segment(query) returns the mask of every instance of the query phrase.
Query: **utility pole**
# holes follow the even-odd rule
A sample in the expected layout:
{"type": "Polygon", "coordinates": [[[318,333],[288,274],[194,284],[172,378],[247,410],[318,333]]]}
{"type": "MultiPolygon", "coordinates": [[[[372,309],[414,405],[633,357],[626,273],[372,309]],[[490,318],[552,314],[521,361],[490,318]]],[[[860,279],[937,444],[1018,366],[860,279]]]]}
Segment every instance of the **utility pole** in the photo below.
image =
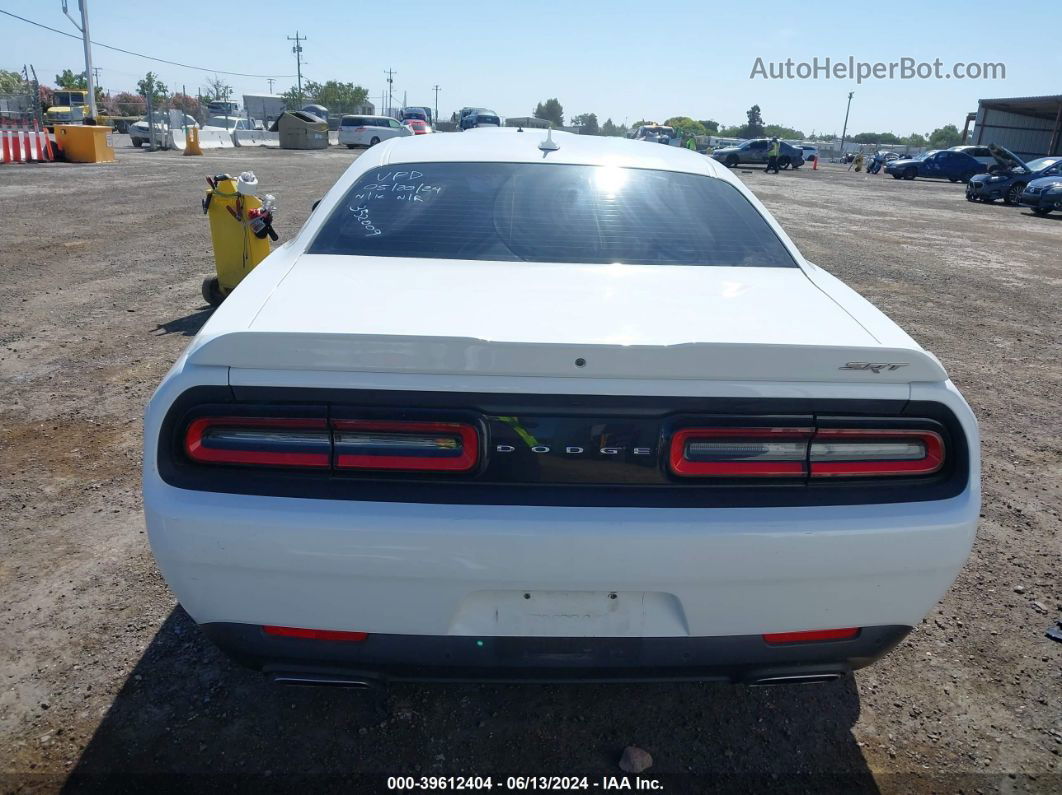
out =
{"type": "Polygon", "coordinates": [[[387,81],[388,85],[387,94],[387,111],[386,115],[393,115],[393,89],[394,75],[398,73],[391,69],[385,70],[388,77],[387,81]]]}
{"type": "Polygon", "coordinates": [[[269,92],[271,96],[273,93],[273,85],[275,81],[273,78],[268,78],[267,81],[269,85],[269,92]]]}
{"type": "Polygon", "coordinates": [[[843,161],[844,155],[844,145],[846,137],[847,124],[849,117],[850,107],[854,91],[848,93],[848,102],[842,135],[840,156],[843,161]]]}
{"type": "Polygon", "coordinates": [[[62,8],[64,12],[82,34],[85,59],[85,70],[90,116],[95,121],[97,114],[95,95],[95,75],[92,63],[91,46],[88,17],[88,0],[77,0],[81,15],[81,25],[68,13],[67,0],[62,0],[62,8]]]}
{"type": "Polygon", "coordinates": [[[95,80],[95,82],[98,86],[100,83],[100,77],[101,67],[93,67],[93,69],[95,80]]]}
{"type": "Polygon", "coordinates": [[[307,37],[300,37],[299,31],[297,30],[295,37],[286,37],[290,41],[296,42],[292,48],[292,52],[296,55],[297,63],[297,91],[299,99],[299,104],[303,105],[303,97],[301,79],[301,62],[302,47],[300,42],[308,40],[307,37]]]}
{"type": "Polygon", "coordinates": [[[433,88],[435,95],[434,116],[434,120],[437,124],[439,119],[438,100],[438,95],[441,88],[437,83],[433,88]]]}

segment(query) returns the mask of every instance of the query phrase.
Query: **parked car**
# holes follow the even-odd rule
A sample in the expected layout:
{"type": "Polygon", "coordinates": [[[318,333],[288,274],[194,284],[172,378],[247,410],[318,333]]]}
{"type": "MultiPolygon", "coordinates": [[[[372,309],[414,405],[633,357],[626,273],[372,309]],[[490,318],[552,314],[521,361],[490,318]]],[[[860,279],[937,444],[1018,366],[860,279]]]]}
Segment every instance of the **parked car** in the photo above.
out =
{"type": "MultiPolygon", "coordinates": [[[[766,164],[768,159],[767,153],[770,147],[771,142],[769,138],[751,139],[741,145],[717,149],[712,153],[712,157],[730,167],[734,167],[740,164],[766,164]]],[[[779,166],[784,169],[789,167],[798,168],[804,164],[803,151],[797,147],[784,142],[780,142],[779,166]]]]}
{"type": "Polygon", "coordinates": [[[980,507],[978,430],[974,416],[938,360],[856,292],[806,259],[752,192],[722,165],[673,149],[624,140],[508,128],[486,135],[399,140],[355,160],[289,243],[272,251],[210,317],[151,398],[145,415],[143,493],[148,534],[159,568],[190,617],[222,648],[281,682],[357,685],[397,679],[682,678],[772,683],[834,680],[886,653],[933,609],[970,552],[980,507]]]}
{"type": "Polygon", "coordinates": [[[1057,175],[1048,177],[1043,177],[1030,181],[1019,198],[1020,204],[1031,208],[1036,215],[1046,215],[1053,211],[1062,211],[1062,180],[1057,175]]]}
{"type": "Polygon", "coordinates": [[[965,153],[946,150],[932,150],[913,158],[900,158],[887,163],[884,168],[886,173],[891,175],[896,179],[905,179],[912,180],[918,177],[946,178],[952,182],[967,182],[976,174],[985,173],[987,167],[965,153]]]}
{"type": "Polygon", "coordinates": [[[402,124],[412,130],[414,134],[418,135],[429,134],[433,132],[432,128],[426,121],[418,119],[407,119],[402,122],[402,124]]]}
{"type": "Polygon", "coordinates": [[[996,159],[993,155],[990,146],[976,145],[958,145],[949,148],[947,151],[961,152],[970,156],[987,167],[990,167],[996,164],[996,159]]]}
{"type": "Polygon", "coordinates": [[[480,127],[501,127],[501,119],[495,112],[487,109],[477,109],[462,117],[460,126],[462,131],[480,127]]]}
{"type": "Polygon", "coordinates": [[[679,139],[673,127],[665,125],[653,124],[639,126],[633,136],[634,140],[652,143],[670,144],[679,139]]]}
{"type": "Polygon", "coordinates": [[[238,130],[251,130],[255,129],[253,121],[244,117],[222,116],[211,116],[202,129],[210,131],[215,130],[231,131],[238,130]]]}
{"type": "MultiPolygon", "coordinates": [[[[150,143],[151,134],[149,124],[146,116],[140,120],[128,125],[127,129],[132,145],[138,148],[150,143]]],[[[168,112],[159,111],[153,114],[156,142],[160,146],[165,146],[167,134],[170,128],[170,117],[168,112]]],[[[199,124],[192,116],[185,114],[183,118],[185,126],[198,128],[199,124]]]]}
{"type": "Polygon", "coordinates": [[[402,109],[400,116],[400,121],[404,121],[412,119],[427,122],[429,118],[429,111],[420,107],[407,107],[402,109]]]}
{"type": "Polygon", "coordinates": [[[809,145],[800,145],[799,148],[802,152],[802,157],[805,162],[814,162],[818,156],[817,147],[809,145]]]}
{"type": "Polygon", "coordinates": [[[340,145],[346,145],[349,149],[358,146],[373,146],[382,141],[390,138],[413,135],[415,133],[408,127],[403,125],[396,119],[384,116],[352,115],[347,115],[342,117],[338,132],[338,141],[340,145]]]}
{"type": "Polygon", "coordinates": [[[992,146],[995,165],[985,174],[979,174],[969,180],[966,190],[966,198],[970,201],[994,202],[999,199],[1010,205],[1017,204],[1022,193],[1029,182],[1038,178],[1059,176],[1062,172],[1062,156],[1044,157],[1026,162],[1004,148],[992,146]]]}

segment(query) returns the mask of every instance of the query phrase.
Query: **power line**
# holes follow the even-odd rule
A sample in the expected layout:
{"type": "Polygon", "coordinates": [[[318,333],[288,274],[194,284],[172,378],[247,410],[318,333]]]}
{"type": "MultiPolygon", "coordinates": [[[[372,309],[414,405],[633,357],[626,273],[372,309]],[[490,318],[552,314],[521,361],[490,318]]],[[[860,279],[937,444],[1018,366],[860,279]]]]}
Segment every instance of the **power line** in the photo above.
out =
{"type": "MultiPolygon", "coordinates": [[[[252,78],[287,78],[296,77],[296,75],[269,75],[240,73],[192,65],[160,58],[101,43],[96,41],[91,41],[91,45],[157,62],[194,70],[236,76],[252,78]]],[[[0,13],[43,29],[71,38],[81,41],[82,37],[43,24],[17,15],[0,8],[0,13]]]]}

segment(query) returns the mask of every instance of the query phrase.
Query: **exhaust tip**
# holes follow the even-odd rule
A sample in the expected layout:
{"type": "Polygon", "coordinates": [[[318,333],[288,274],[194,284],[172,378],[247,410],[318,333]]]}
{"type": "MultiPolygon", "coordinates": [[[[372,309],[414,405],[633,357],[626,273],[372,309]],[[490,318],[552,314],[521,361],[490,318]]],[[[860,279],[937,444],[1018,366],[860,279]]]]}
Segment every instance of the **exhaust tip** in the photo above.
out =
{"type": "Polygon", "coordinates": [[[366,679],[327,674],[276,673],[271,676],[271,681],[275,684],[294,686],[304,686],[327,687],[355,689],[372,689],[376,687],[376,683],[366,679]]]}
{"type": "Polygon", "coordinates": [[[783,685],[790,684],[819,684],[839,680],[845,675],[839,672],[819,672],[817,673],[776,675],[763,677],[753,680],[750,684],[757,686],[783,685]]]}

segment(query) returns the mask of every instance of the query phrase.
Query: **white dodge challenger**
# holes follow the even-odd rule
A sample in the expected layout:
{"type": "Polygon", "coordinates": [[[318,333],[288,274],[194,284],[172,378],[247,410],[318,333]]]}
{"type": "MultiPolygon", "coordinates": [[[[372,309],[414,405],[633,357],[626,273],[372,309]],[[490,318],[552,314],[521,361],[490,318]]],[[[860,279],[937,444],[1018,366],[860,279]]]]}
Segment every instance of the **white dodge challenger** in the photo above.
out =
{"type": "Polygon", "coordinates": [[[805,258],[754,195],[723,166],[689,151],[617,139],[509,129],[397,139],[367,151],[333,186],[296,237],[270,255],[217,310],[161,383],[145,412],[144,503],[151,544],[162,572],[187,612],[219,647],[278,681],[362,686],[390,680],[695,679],[757,683],[812,682],[838,678],[886,653],[925,617],[953,581],[970,550],[979,513],[979,439],[975,418],[937,359],[859,295],[805,258]]]}

